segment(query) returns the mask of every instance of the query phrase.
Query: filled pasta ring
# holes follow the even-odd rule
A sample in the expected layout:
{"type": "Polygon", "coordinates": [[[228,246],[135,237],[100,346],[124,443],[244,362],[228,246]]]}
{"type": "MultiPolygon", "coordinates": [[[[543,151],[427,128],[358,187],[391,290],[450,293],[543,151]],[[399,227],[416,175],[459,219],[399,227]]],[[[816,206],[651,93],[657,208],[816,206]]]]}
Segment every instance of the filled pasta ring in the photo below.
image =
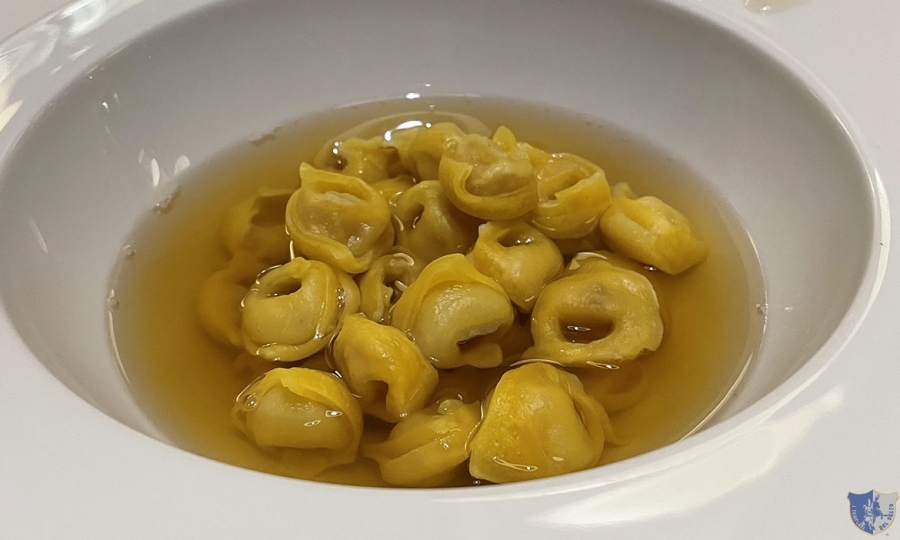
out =
{"type": "Polygon", "coordinates": [[[511,220],[527,214],[538,204],[538,192],[532,166],[527,154],[509,141],[512,136],[508,129],[500,128],[493,140],[483,136],[471,134],[451,144],[441,159],[439,166],[438,177],[448,197],[457,208],[470,215],[487,220],[511,220]]]}
{"type": "Polygon", "coordinates": [[[285,231],[285,207],[294,190],[260,188],[257,193],[227,210],[219,231],[219,236],[222,243],[232,257],[251,257],[261,262],[266,267],[285,263],[289,258],[289,239],[285,231]]]}
{"type": "Polygon", "coordinates": [[[548,161],[535,170],[539,200],[530,218],[530,222],[548,237],[556,239],[573,239],[588,235],[597,225],[601,215],[609,207],[611,200],[611,193],[604,171],[596,165],[573,154],[555,154],[548,161]]]}
{"type": "Polygon", "coordinates": [[[239,394],[232,409],[232,422],[258,446],[278,452],[305,476],[313,476],[330,467],[355,462],[363,429],[362,412],[356,400],[341,380],[332,374],[317,370],[302,368],[275,368],[253,382],[239,394]]]}
{"type": "Polygon", "coordinates": [[[708,246],[696,236],[690,222],[679,212],[658,198],[650,196],[637,197],[633,190],[626,184],[617,184],[613,190],[612,204],[600,219],[600,227],[605,239],[612,249],[640,262],[657,268],[669,274],[678,274],[703,261],[708,253],[708,246]]]}
{"type": "Polygon", "coordinates": [[[418,276],[424,266],[421,261],[404,248],[394,248],[393,253],[389,253],[380,257],[366,273],[359,279],[360,301],[360,311],[367,317],[373,321],[384,324],[390,323],[391,310],[395,302],[418,276]]]}
{"type": "Polygon", "coordinates": [[[378,191],[359,178],[316,169],[305,163],[300,166],[301,186],[291,197],[286,208],[286,228],[294,245],[304,257],[321,261],[350,274],[361,273],[368,269],[374,261],[391,247],[394,237],[390,211],[387,203],[378,191]]]}
{"type": "Polygon", "coordinates": [[[477,270],[498,282],[506,292],[513,303],[524,312],[530,311],[538,295],[544,286],[559,274],[563,266],[562,256],[555,244],[538,230],[521,221],[514,222],[488,222],[480,226],[478,239],[468,257],[477,270]]]}
{"type": "Polygon", "coordinates": [[[335,270],[321,262],[296,258],[285,265],[271,269],[260,276],[244,297],[242,315],[242,329],[244,346],[249,353],[267,360],[289,362],[309,357],[324,348],[335,331],[344,314],[356,312],[359,306],[359,292],[356,284],[347,274],[335,270]]]}
{"type": "Polygon", "coordinates": [[[411,337],[434,366],[442,370],[468,365],[484,368],[500,365],[504,358],[503,348],[496,341],[511,327],[516,313],[502,287],[493,280],[477,271],[462,254],[451,254],[431,262],[395,304],[390,324],[405,332],[411,337]]]}
{"type": "Polygon", "coordinates": [[[360,315],[351,315],[344,319],[341,331],[337,334],[332,351],[335,366],[351,391],[357,396],[364,412],[388,422],[396,423],[424,407],[438,382],[438,373],[417,348],[400,330],[371,321],[360,315]]]}
{"type": "Polygon", "coordinates": [[[434,180],[421,182],[405,191],[397,200],[393,211],[397,225],[397,244],[404,247],[427,263],[442,256],[454,253],[466,253],[477,240],[479,221],[457,209],[447,197],[440,183],[434,180]]]}
{"type": "Polygon", "coordinates": [[[657,296],[650,282],[637,272],[617,267],[605,261],[598,259],[586,269],[563,277],[546,286],[539,296],[532,313],[531,329],[535,345],[525,352],[524,357],[551,360],[567,366],[584,367],[601,364],[618,364],[633,360],[646,351],[655,351],[663,339],[663,326],[657,296]]]}
{"type": "Polygon", "coordinates": [[[486,401],[482,423],[472,440],[469,470],[473,477],[499,483],[512,482],[548,477],[590,468],[598,464],[606,441],[611,431],[611,424],[602,406],[585,392],[577,377],[560,369],[544,363],[529,363],[506,372],[486,401]]]}
{"type": "Polygon", "coordinates": [[[197,303],[197,314],[200,323],[208,335],[220,343],[238,348],[243,348],[243,335],[241,329],[241,302],[255,281],[256,277],[267,266],[252,257],[239,253],[225,268],[214,273],[206,279],[201,288],[197,303]]]}
{"type": "Polygon", "coordinates": [[[398,423],[392,430],[386,442],[362,446],[362,454],[378,462],[383,479],[393,485],[412,487],[432,487],[444,485],[460,472],[461,466],[469,456],[469,441],[480,420],[481,415],[480,402],[466,404],[458,400],[448,399],[413,414],[398,423]]]}

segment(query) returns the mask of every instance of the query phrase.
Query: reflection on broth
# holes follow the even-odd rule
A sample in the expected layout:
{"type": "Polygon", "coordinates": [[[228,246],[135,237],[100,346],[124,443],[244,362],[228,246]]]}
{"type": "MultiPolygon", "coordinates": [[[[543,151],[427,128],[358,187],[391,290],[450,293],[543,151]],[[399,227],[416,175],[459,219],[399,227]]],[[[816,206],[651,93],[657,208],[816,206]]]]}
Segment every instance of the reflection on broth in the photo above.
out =
{"type": "Polygon", "coordinates": [[[519,481],[563,474],[621,460],[672,443],[698,427],[726,399],[759,342],[763,321],[753,306],[764,303],[758,269],[750,243],[724,205],[687,170],[645,143],[574,114],[531,104],[490,99],[435,99],[425,113],[413,102],[383,102],[336,110],[286,126],[266,140],[240,146],[194,170],[167,214],[149,214],[136,230],[113,278],[117,301],[111,318],[118,351],[135,395],[162,430],[180,447],[225,462],[282,475],[358,485],[433,487],[519,481]]]}

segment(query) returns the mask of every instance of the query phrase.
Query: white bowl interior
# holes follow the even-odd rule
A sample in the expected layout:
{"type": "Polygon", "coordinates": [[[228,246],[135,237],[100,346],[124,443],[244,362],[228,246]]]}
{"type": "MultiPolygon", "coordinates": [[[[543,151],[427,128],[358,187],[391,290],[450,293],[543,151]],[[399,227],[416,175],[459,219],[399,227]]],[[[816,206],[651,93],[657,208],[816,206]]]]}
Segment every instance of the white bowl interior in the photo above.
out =
{"type": "Polygon", "coordinates": [[[873,267],[871,252],[876,226],[872,184],[844,128],[811,90],[772,59],[718,26],[661,2],[627,0],[539,2],[509,0],[477,1],[286,2],[235,2],[208,9],[137,39],[75,82],[52,103],[0,164],[0,296],[9,318],[36,357],[66,386],[115,419],[160,438],[133,400],[109,345],[105,307],[110,271],[132,226],[178,183],[177,168],[200,162],[238,141],[254,138],[292,119],[340,105],[419,94],[507,96],[574,110],[638,134],[690,166],[733,206],[753,240],[761,260],[769,306],[764,340],[742,385],[718,418],[727,418],[754,403],[798,371],[836,332],[848,334],[856,313],[844,318],[873,267]]]}

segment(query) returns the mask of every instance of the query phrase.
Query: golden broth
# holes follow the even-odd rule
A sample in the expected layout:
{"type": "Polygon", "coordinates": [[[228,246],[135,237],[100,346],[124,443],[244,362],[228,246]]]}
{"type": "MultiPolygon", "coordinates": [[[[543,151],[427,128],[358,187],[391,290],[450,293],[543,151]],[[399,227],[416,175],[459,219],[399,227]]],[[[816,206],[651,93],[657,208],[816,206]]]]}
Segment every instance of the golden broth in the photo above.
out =
{"type": "MultiPolygon", "coordinates": [[[[260,450],[232,424],[230,413],[235,397],[256,376],[249,370],[234,367],[240,351],[217,344],[202,330],[196,315],[197,295],[206,277],[225,266],[228,256],[216,237],[225,210],[262,187],[297,188],[299,163],[311,160],[323,142],[365,120],[399,112],[423,110],[422,100],[354,105],[289,124],[256,141],[239,145],[185,174],[177,200],[164,212],[149,212],[136,229],[112,278],[117,304],[111,318],[115,342],[129,386],[149,416],[174,444],[201,455],[244,467],[289,476],[297,475],[278,459],[260,450]]],[[[550,152],[571,152],[593,161],[605,170],[610,183],[627,182],[640,194],[656,195],[689,217],[711,250],[706,262],[676,277],[642,268],[658,292],[666,333],[660,349],[637,360],[643,368],[643,379],[631,377],[626,369],[611,373],[625,389],[639,379],[643,393],[637,403],[610,415],[617,435],[629,443],[621,446],[606,445],[601,463],[615,462],[675,442],[698,427],[722,402],[740,377],[761,337],[764,319],[755,306],[764,304],[763,288],[752,245],[725,204],[687,169],[645,142],[577,115],[532,104],[484,98],[448,98],[429,101],[429,109],[473,115],[491,128],[504,124],[521,139],[550,152]]],[[[360,456],[358,463],[325,471],[317,480],[360,485],[385,485],[374,462],[360,456]]],[[[498,370],[461,369],[443,376],[437,393],[466,388],[479,400],[486,385],[499,379],[498,370]]],[[[390,425],[366,417],[366,437],[383,437],[390,425]]],[[[598,368],[587,388],[609,375],[598,368]]],[[[587,329],[572,328],[574,341],[587,329]]],[[[467,476],[453,485],[474,483],[467,476]]]]}

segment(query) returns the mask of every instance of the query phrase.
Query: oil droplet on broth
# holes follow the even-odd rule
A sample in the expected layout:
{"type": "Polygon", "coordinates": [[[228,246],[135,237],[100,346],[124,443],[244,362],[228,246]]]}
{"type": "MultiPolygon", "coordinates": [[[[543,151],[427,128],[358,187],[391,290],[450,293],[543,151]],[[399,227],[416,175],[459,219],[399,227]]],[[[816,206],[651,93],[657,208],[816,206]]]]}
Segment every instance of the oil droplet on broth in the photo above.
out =
{"type": "MultiPolygon", "coordinates": [[[[216,344],[205,335],[196,321],[194,299],[204,280],[228,262],[217,241],[223,211],[256,192],[263,177],[267,188],[296,189],[299,161],[312,159],[325,141],[363,121],[386,114],[384,104],[352,110],[337,110],[285,126],[259,146],[249,143],[229,150],[206,164],[192,164],[179,178],[178,203],[155,208],[135,231],[129,247],[141,256],[122,266],[111,288],[125,299],[112,314],[116,342],[135,397],[149,415],[176,444],[195,453],[249,468],[286,475],[283,466],[255,447],[232,425],[231,410],[236,398],[260,371],[232,369],[241,351],[216,344]],[[162,210],[167,219],[150,219],[162,210]]],[[[738,225],[722,220],[730,215],[716,199],[696,195],[710,192],[687,170],[642,141],[570,113],[522,103],[484,98],[467,100],[439,99],[437,110],[450,110],[473,116],[492,126],[506,125],[522,140],[541,145],[551,152],[565,151],[578,154],[603,166],[611,182],[628,182],[640,193],[655,194],[690,217],[712,248],[709,260],[676,281],[660,272],[646,272],[670,318],[679,324],[668,327],[664,347],[640,360],[646,374],[645,397],[629,409],[611,414],[614,430],[632,441],[629,445],[605,448],[601,463],[614,462],[674,442],[692,429],[719,403],[758,341],[762,320],[752,306],[764,304],[751,246],[738,225]],[[709,335],[728,336],[720,342],[708,340],[709,335]],[[553,133],[567,133],[558,140],[546,140],[553,133]]],[[[329,472],[327,481],[351,484],[371,481],[361,464],[329,472]]],[[[443,386],[441,398],[484,399],[491,389],[484,388],[471,396],[468,389],[483,388],[483,383],[443,386]]],[[[569,331],[580,339],[597,325],[573,322],[569,331]]],[[[251,411],[256,398],[248,392],[241,396],[242,409],[251,411]]],[[[317,339],[333,338],[331,328],[317,331],[317,339]]],[[[456,485],[481,485],[478,479],[461,478],[456,485]]],[[[382,432],[390,426],[375,423],[382,432]]],[[[605,370],[616,366],[597,365],[605,370]]]]}

